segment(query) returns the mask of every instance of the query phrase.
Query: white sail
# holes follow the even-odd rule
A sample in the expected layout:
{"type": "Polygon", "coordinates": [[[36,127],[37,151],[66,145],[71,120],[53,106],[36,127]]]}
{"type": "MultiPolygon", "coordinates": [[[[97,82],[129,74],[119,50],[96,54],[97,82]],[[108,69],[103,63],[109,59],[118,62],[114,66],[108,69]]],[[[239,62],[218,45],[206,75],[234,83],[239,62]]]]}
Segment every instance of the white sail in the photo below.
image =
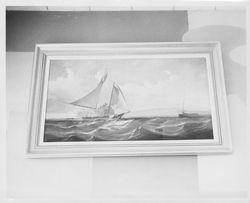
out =
{"type": "Polygon", "coordinates": [[[130,112],[129,108],[125,100],[125,98],[119,86],[114,83],[113,86],[112,92],[109,105],[109,115],[119,115],[130,112]]]}
{"type": "Polygon", "coordinates": [[[96,88],[94,88],[91,92],[77,100],[71,103],[70,104],[78,106],[83,107],[89,108],[96,109],[99,101],[99,99],[101,92],[102,87],[107,77],[107,73],[104,74],[106,75],[104,75],[99,83],[96,88]]]}

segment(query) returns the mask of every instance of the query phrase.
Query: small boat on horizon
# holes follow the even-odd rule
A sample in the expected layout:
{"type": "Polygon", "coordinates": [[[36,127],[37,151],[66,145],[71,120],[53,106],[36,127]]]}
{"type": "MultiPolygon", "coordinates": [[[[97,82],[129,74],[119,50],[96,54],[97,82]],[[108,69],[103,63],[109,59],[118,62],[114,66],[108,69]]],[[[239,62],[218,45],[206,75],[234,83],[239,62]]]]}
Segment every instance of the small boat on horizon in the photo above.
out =
{"type": "Polygon", "coordinates": [[[179,114],[178,117],[183,118],[195,118],[203,116],[197,113],[187,113],[183,112],[179,114]]]}
{"type": "Polygon", "coordinates": [[[193,118],[208,117],[212,115],[209,114],[203,114],[195,112],[190,113],[186,112],[185,113],[184,105],[184,101],[183,99],[182,106],[182,112],[178,114],[178,117],[181,118],[193,118]]]}

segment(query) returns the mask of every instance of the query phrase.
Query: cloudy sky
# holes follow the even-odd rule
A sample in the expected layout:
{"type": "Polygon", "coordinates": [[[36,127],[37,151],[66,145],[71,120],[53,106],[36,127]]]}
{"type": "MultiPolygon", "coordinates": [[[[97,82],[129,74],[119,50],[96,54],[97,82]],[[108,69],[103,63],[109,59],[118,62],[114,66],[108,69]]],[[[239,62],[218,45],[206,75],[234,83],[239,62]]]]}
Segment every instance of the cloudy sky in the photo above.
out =
{"type": "Polygon", "coordinates": [[[82,60],[55,60],[51,61],[50,70],[48,92],[47,113],[58,113],[72,111],[72,108],[79,109],[65,103],[74,101],[87,94],[94,89],[106,71],[108,72],[108,77],[103,87],[101,97],[99,102],[99,106],[106,102],[108,102],[111,94],[113,81],[117,83],[123,92],[131,111],[140,111],[152,109],[182,109],[183,103],[186,111],[210,111],[208,87],[208,83],[205,58],[185,58],[171,59],[163,58],[161,59],[104,59],[82,60]]]}

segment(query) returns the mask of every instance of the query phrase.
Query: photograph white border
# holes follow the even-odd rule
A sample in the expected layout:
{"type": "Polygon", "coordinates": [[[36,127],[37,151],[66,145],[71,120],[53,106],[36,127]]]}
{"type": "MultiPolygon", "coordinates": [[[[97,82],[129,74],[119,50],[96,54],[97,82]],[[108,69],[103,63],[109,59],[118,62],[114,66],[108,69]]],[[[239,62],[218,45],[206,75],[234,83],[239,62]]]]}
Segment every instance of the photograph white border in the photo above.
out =
{"type": "Polygon", "coordinates": [[[72,44],[37,44],[35,51],[33,68],[32,85],[29,113],[29,136],[27,152],[28,157],[86,157],[121,156],[151,156],[174,155],[183,155],[217,153],[227,153],[232,151],[232,147],[227,105],[220,42],[160,42],[158,43],[110,43],[72,44]],[[106,58],[110,59],[131,58],[175,58],[206,57],[211,108],[212,112],[212,116],[214,139],[210,140],[175,140],[171,141],[167,140],[153,141],[116,141],[94,142],[61,142],[45,143],[42,138],[44,126],[48,80],[50,60],[61,59],[65,60],[68,59],[95,59],[106,58]]]}

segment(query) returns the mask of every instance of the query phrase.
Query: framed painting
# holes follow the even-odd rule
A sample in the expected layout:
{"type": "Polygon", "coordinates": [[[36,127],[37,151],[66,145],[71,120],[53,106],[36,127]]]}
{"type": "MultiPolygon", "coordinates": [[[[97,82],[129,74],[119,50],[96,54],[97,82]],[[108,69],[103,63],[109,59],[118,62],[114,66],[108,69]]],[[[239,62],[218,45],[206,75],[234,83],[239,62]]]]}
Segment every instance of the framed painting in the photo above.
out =
{"type": "Polygon", "coordinates": [[[38,44],[35,50],[29,118],[29,136],[27,153],[31,157],[67,157],[90,156],[148,156],[190,154],[219,153],[231,152],[230,130],[225,89],[221,51],[219,42],[199,42],[193,43],[176,42],[172,43],[118,43],[96,44],[38,44]]]}

